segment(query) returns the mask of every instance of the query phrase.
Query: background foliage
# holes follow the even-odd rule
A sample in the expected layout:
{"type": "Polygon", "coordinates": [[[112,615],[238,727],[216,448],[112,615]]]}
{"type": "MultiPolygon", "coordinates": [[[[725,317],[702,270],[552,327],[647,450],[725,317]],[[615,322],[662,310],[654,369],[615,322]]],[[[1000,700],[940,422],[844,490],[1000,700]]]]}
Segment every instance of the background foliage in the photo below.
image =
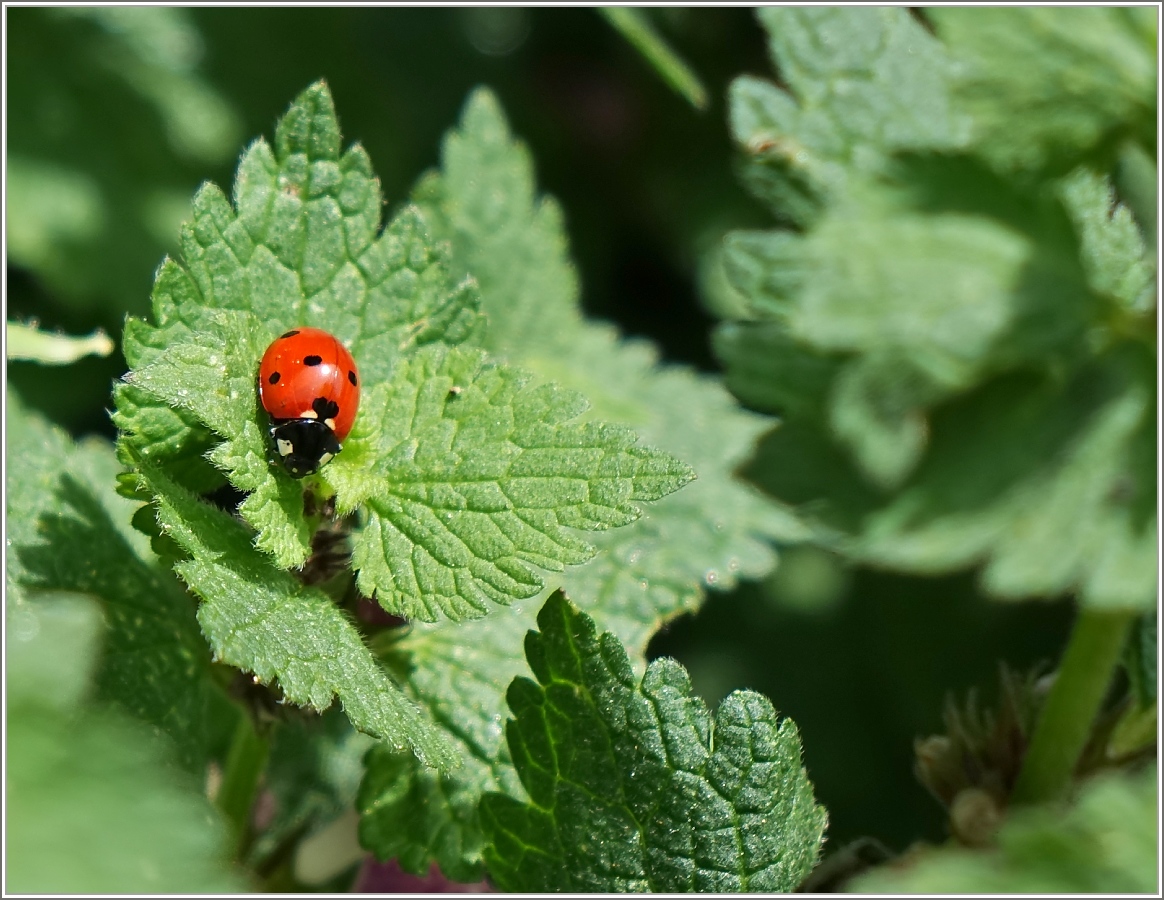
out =
{"type": "MultiPolygon", "coordinates": [[[[384,744],[359,764],[370,743],[338,716],[284,718],[268,751],[265,826],[244,848],[254,885],[343,889],[351,882],[355,806],[364,845],[422,871],[431,851],[451,878],[475,880],[483,840],[475,804],[489,790],[497,817],[512,817],[517,778],[503,740],[504,688],[529,669],[513,648],[558,584],[626,648],[638,677],[649,659],[673,655],[689,670],[692,691],[713,708],[734,688],[756,689],[796,723],[813,795],[828,812],[828,850],[869,835],[893,851],[946,838],[948,814],[914,777],[913,740],[944,731],[943,700],[977,686],[993,701],[996,664],[1053,666],[1067,638],[1075,595],[1094,608],[1152,608],[1155,552],[1155,233],[1155,22],[1144,10],[1031,11],[712,9],[653,10],[648,20],[685,58],[707,93],[672,73],[675,91],[609,22],[587,9],[187,9],[9,10],[8,318],[82,335],[102,328],[121,342],[126,315],[148,316],[152,279],[204,179],[229,190],[243,145],[266,135],[305,86],[324,76],[337,103],[344,146],[359,140],[379,179],[390,222],[411,201],[448,252],[430,265],[450,294],[468,272],[490,326],[474,340],[496,358],[589,397],[593,418],[620,423],[692,466],[701,476],[628,527],[589,536],[601,555],[479,623],[420,625],[375,647],[426,714],[457,721],[458,773],[437,777],[384,744]],[[1064,71],[1082,74],[1064,97],[1064,71]]],[[[39,592],[43,622],[7,622],[30,643],[9,668],[10,740],[57,747],[62,728],[77,728],[85,760],[53,801],[98,805],[147,834],[154,816],[177,822],[173,844],[132,874],[140,890],[212,890],[241,884],[221,863],[231,825],[214,822],[198,780],[238,743],[228,668],[208,658],[199,624],[221,659],[260,671],[214,640],[213,610],[196,611],[168,564],[183,554],[188,585],[237,583],[238,597],[290,588],[243,558],[220,560],[209,536],[230,526],[199,518],[183,486],[142,468],[171,536],[130,527],[137,504],[114,495],[110,384],[129,367],[120,351],[58,367],[9,360],[8,455],[36,465],[9,495],[9,582],[39,592]],[[100,793],[138,773],[160,785],[149,808],[100,793]],[[38,679],[35,648],[47,640],[70,650],[70,666],[38,679]],[[100,559],[54,552],[62,545],[100,548],[100,559]],[[99,598],[108,634],[101,645],[92,598],[99,598]],[[118,607],[117,598],[148,595],[150,604],[118,607]]],[[[1066,839],[1036,814],[1007,824],[998,844],[1015,881],[993,882],[975,859],[930,860],[900,881],[859,882],[865,890],[1139,890],[1148,882],[1119,880],[1151,853],[1091,854],[1077,876],[1039,869],[1047,859],[1147,816],[1147,783],[1100,783],[1082,799],[1066,839]]],[[[177,435],[185,489],[220,487],[224,478],[198,462],[216,423],[166,419],[123,387],[116,413],[151,439],[177,435]]],[[[1155,709],[1155,620],[1136,631],[1128,673],[1142,710],[1155,709]]],[[[120,850],[74,858],[54,890],[133,889],[100,864],[120,850]]],[[[125,351],[134,367],[153,360],[149,332],[130,325],[125,351]]],[[[44,788],[45,776],[31,773],[9,790],[10,815],[44,788]]],[[[333,688],[304,683],[301,696],[322,706],[333,688]]],[[[43,870],[33,852],[9,880],[43,870]]],[[[287,561],[306,549],[287,531],[287,561]]],[[[416,739],[435,758],[448,749],[416,739]]],[[[250,520],[268,527],[272,506],[250,520]]]]}

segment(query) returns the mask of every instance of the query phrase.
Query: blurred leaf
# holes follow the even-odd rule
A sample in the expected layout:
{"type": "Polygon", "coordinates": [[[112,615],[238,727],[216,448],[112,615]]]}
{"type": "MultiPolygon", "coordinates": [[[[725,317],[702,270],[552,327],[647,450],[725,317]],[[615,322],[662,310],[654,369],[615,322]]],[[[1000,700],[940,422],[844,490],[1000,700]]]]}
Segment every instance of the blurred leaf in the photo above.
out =
{"type": "Polygon", "coordinates": [[[1001,171],[1033,173],[1044,169],[1061,175],[1129,135],[1151,146],[1156,130],[1156,39],[1140,30],[1132,10],[1087,7],[997,8],[982,11],[939,7],[925,10],[958,66],[953,91],[959,106],[969,112],[973,121],[971,145],[1001,171]]]}
{"type": "Polygon", "coordinates": [[[1156,479],[1144,443],[1153,440],[1150,407],[1134,372],[1121,371],[1118,359],[1082,372],[1063,395],[1056,384],[1014,377],[992,383],[961,403],[948,407],[934,420],[932,450],[914,482],[887,506],[869,518],[855,549],[859,558],[921,571],[940,571],[987,559],[982,582],[991,595],[1011,599],[1079,591],[1082,602],[1105,608],[1147,608],[1155,603],[1156,522],[1150,507],[1156,479]]]}
{"type": "MultiPolygon", "coordinates": [[[[1148,500],[1156,488],[1148,439],[1155,426],[1150,300],[1153,275],[1134,222],[1113,200],[1107,175],[1080,170],[1066,182],[1014,184],[970,156],[959,155],[963,134],[959,115],[929,117],[936,131],[910,130],[893,110],[919,83],[939,109],[954,109],[947,90],[951,77],[967,77],[927,35],[918,39],[927,49],[908,65],[929,65],[927,77],[873,80],[834,94],[810,84],[846,84],[848,55],[895,45],[919,25],[903,10],[768,9],[761,14],[771,31],[774,62],[803,105],[813,90],[824,120],[883,123],[864,154],[835,152],[817,178],[819,202],[804,232],[738,232],[725,241],[724,268],[751,316],[720,327],[715,348],[728,367],[727,381],[744,401],[784,419],[760,445],[747,473],[780,503],[817,528],[817,539],[864,563],[932,574],[981,563],[985,591],[1007,599],[1078,591],[1085,603],[1108,608],[1144,608],[1152,604],[1156,524],[1148,500]],[[874,21],[899,30],[878,44],[874,21]],[[864,27],[862,39],[837,40],[864,27]]],[[[993,10],[982,20],[945,8],[932,15],[982,39],[987,29],[1011,30],[1006,46],[1075,41],[1063,30],[1076,12],[993,10]]],[[[756,100],[734,120],[745,140],[780,113],[784,128],[802,127],[792,98],[745,76],[736,81],[737,98],[756,100]]],[[[997,109],[1022,108],[997,82],[989,101],[997,109]]],[[[1034,146],[1038,136],[1016,127],[1007,134],[1034,146]]],[[[806,173],[818,145],[806,143],[802,153],[806,173]]],[[[1123,15],[1115,10],[1095,13],[1109,25],[1123,15]]],[[[796,219],[794,202],[781,215],[796,219]]]]}
{"type": "Polygon", "coordinates": [[[1155,767],[1133,775],[1101,775],[1083,787],[1076,802],[1065,810],[1051,805],[1014,811],[999,831],[996,848],[977,853],[953,848],[918,853],[910,863],[884,867],[858,879],[849,887],[863,893],[886,894],[917,893],[921,894],[972,893],[990,894],[1155,893],[1158,888],[1158,821],[1156,771],[1155,767]]]}
{"type": "Polygon", "coordinates": [[[74,595],[48,595],[25,605],[18,623],[10,615],[8,631],[6,745],[6,849],[9,854],[5,888],[22,893],[113,893],[230,892],[242,889],[241,881],[227,868],[224,830],[194,782],[168,764],[166,749],[151,731],[112,710],[82,709],[77,704],[96,654],[100,615],[96,605],[74,595]]]}
{"type": "Polygon", "coordinates": [[[6,353],[8,359],[26,359],[48,364],[67,364],[87,355],[107,356],[112,352],[114,344],[101,329],[84,338],[75,338],[60,334],[52,334],[27,325],[6,321],[6,353]]]}
{"type": "Polygon", "coordinates": [[[1096,293],[1111,299],[1131,313],[1144,313],[1156,306],[1154,258],[1148,254],[1143,237],[1126,206],[1116,203],[1110,180],[1090,170],[1079,169],[1063,183],[1064,201],[1078,232],[1081,245],[1081,259],[1091,287],[1096,293]]]}
{"type": "Polygon", "coordinates": [[[507,698],[516,718],[506,726],[510,748],[530,803],[496,792],[482,798],[482,819],[488,840],[484,856],[493,882],[507,891],[607,891],[630,890],[791,891],[816,863],[826,820],[800,762],[799,736],[790,719],[778,724],[771,703],[755,692],[737,692],[724,701],[713,721],[701,700],[692,696],[686,672],[672,660],[655,661],[638,684],[622,646],[611,633],[597,634],[593,621],[556,593],[538,615],[539,631],[526,638],[526,655],[538,683],[520,677],[512,683],[507,698]]]}
{"type": "Polygon", "coordinates": [[[241,123],[230,104],[201,76],[202,39],[185,9],[172,8],[115,7],[19,9],[7,22],[14,40],[8,68],[8,114],[12,129],[8,203],[10,262],[32,270],[59,298],[84,306],[102,305],[114,310],[141,310],[144,288],[158,257],[173,245],[176,229],[159,234],[150,212],[157,197],[178,193],[186,196],[199,178],[195,166],[225,161],[235,150],[241,123]]]}
{"type": "Polygon", "coordinates": [[[642,10],[629,7],[604,7],[599,9],[604,18],[636,48],[670,86],[698,110],[706,109],[708,102],[707,92],[696,74],[656,32],[647,16],[642,10]]]}
{"type": "Polygon", "coordinates": [[[811,220],[822,200],[843,190],[852,175],[880,170],[888,154],[898,150],[949,149],[963,143],[967,123],[955,110],[948,94],[952,68],[940,44],[903,8],[766,7],[756,13],[768,34],[770,54],[788,90],[747,75],[736,79],[729,90],[732,137],[748,155],[742,179],[783,218],[802,224],[811,220]]]}
{"type": "Polygon", "coordinates": [[[205,713],[210,684],[207,654],[195,620],[192,600],[174,579],[158,566],[146,540],[130,524],[137,504],[117,496],[113,488],[119,467],[109,444],[95,439],[76,445],[9,395],[8,410],[10,464],[8,470],[8,585],[33,606],[42,592],[69,592],[99,599],[108,628],[94,681],[98,696],[163,729],[176,741],[182,762],[190,768],[199,768],[205,760],[205,713]]]}
{"type": "Polygon", "coordinates": [[[244,526],[232,517],[196,499],[151,466],[141,464],[143,486],[153,494],[160,526],[192,556],[174,568],[202,599],[197,618],[217,658],[251,673],[262,683],[277,682],[287,701],[322,711],[338,696],[354,726],[399,748],[408,747],[430,766],[456,765],[456,758],[444,738],[402,694],[365,647],[356,628],[324,592],[301,585],[292,575],[273,567],[251,544],[244,526]]]}
{"type": "Polygon", "coordinates": [[[1158,675],[1157,665],[1158,649],[1158,612],[1154,610],[1141,616],[1132,628],[1124,657],[1124,665],[1133,696],[1138,707],[1142,709],[1156,704],[1158,675]]]}

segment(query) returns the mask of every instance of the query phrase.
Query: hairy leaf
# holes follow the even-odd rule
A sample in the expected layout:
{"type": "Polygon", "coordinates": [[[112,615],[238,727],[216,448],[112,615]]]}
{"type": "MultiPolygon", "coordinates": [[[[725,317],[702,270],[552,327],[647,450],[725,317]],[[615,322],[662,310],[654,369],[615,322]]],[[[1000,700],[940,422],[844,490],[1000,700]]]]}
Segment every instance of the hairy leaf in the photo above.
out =
{"type": "Polygon", "coordinates": [[[823,198],[842,190],[853,174],[879,170],[888,154],[896,150],[948,149],[963,141],[967,123],[954,109],[948,93],[952,67],[938,42],[902,8],[767,7],[756,13],[769,36],[769,50],[788,91],[751,76],[742,76],[732,83],[729,100],[733,136],[748,157],[743,180],[782,217],[800,223],[811,220],[823,198]]]}
{"type": "Polygon", "coordinates": [[[1125,136],[1138,137],[1150,146],[1156,131],[1156,40],[1146,40],[1129,9],[1072,7],[966,9],[936,7],[926,11],[958,66],[953,92],[960,106],[968,111],[973,121],[971,143],[976,151],[1002,171],[1030,172],[1042,169],[1063,173],[1125,136]]]}
{"type": "Polygon", "coordinates": [[[495,792],[482,799],[482,819],[488,840],[484,856],[494,883],[508,891],[791,891],[815,864],[825,824],[825,811],[814,803],[811,786],[801,765],[798,733],[789,719],[779,722],[768,700],[750,691],[730,695],[713,719],[702,702],[691,694],[686,672],[670,659],[652,663],[639,683],[621,645],[611,633],[598,635],[592,620],[555,593],[538,616],[539,631],[526,638],[526,656],[538,682],[519,677],[511,686],[507,698],[516,718],[507,725],[507,737],[528,802],[495,792]]]}
{"type": "Polygon", "coordinates": [[[456,765],[456,759],[446,741],[418,709],[407,700],[368,650],[355,627],[323,592],[300,585],[291,575],[273,567],[264,556],[249,545],[244,527],[231,517],[191,496],[151,466],[140,464],[144,485],[153,495],[161,528],[192,556],[174,568],[202,599],[197,618],[217,658],[253,674],[262,683],[276,682],[287,701],[323,711],[337,695],[354,726],[398,748],[409,748],[430,766],[456,765]]]}

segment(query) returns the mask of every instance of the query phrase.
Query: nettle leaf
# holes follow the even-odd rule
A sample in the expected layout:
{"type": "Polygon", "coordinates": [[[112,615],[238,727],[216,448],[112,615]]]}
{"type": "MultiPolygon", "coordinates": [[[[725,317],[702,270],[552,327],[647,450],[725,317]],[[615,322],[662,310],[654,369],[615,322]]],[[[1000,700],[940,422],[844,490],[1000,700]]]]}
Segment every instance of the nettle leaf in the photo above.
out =
{"type": "Polygon", "coordinates": [[[932,449],[913,482],[884,508],[869,516],[853,550],[859,558],[923,572],[939,572],[985,560],[983,583],[988,592],[1004,599],[1055,595],[1075,589],[1085,603],[1100,607],[1149,609],[1155,602],[1155,561],[1157,530],[1152,499],[1155,495],[1154,419],[1143,383],[1153,362],[1134,349],[1081,370],[1064,389],[1056,380],[1017,375],[996,379],[934,417],[932,449]]]}
{"type": "Polygon", "coordinates": [[[973,120],[971,142],[975,150],[1002,171],[1033,173],[1042,169],[1061,174],[1130,135],[1150,146],[1155,137],[1157,76],[1155,36],[1142,32],[1131,10],[1088,7],[1000,8],[981,11],[937,7],[925,10],[958,65],[953,91],[959,106],[969,112],[973,120]]]}
{"type": "Polygon", "coordinates": [[[1093,171],[1080,168],[1064,181],[1062,192],[1066,207],[1075,225],[1080,238],[1082,262],[1092,290],[1134,314],[1143,314],[1154,308],[1156,302],[1155,281],[1155,258],[1149,254],[1139,227],[1126,206],[1116,202],[1110,179],[1093,171]]]}
{"type": "Polygon", "coordinates": [[[429,766],[453,766],[458,762],[447,742],[418,709],[407,700],[365,646],[356,628],[324,592],[301,585],[293,576],[272,566],[268,559],[249,544],[244,526],[228,515],[198,500],[150,465],[139,463],[144,488],[152,492],[161,528],[192,556],[174,568],[201,600],[197,619],[217,658],[252,674],[262,683],[277,682],[286,701],[323,711],[337,695],[354,726],[400,749],[408,748],[429,766]]]}
{"type": "Polygon", "coordinates": [[[467,101],[460,126],[445,136],[441,171],[424,177],[414,195],[437,234],[451,241],[454,267],[477,275],[491,326],[485,338],[486,347],[556,383],[580,390],[593,403],[586,415],[631,425],[646,441],[691,462],[700,477],[681,491],[655,502],[631,525],[587,536],[598,552],[590,563],[550,576],[539,595],[476,622],[417,624],[395,644],[387,658],[461,748],[465,765],[451,773],[427,772],[405,755],[378,750],[371,755],[360,799],[362,843],[382,858],[397,858],[409,871],[424,872],[433,858],[448,876],[467,882],[481,878],[478,800],[486,789],[521,793],[502,736],[506,686],[521,671],[521,642],[548,594],[559,586],[583,602],[598,622],[631,648],[633,664],[641,670],[647,641],[663,621],[701,604],[707,587],[730,589],[738,577],[761,577],[773,565],[772,539],[794,540],[805,533],[802,525],[731,475],[765,423],[740,409],[718,382],[679,366],[660,367],[655,351],[645,342],[621,340],[614,329],[584,320],[578,304],[578,277],[568,257],[561,213],[552,198],[537,196],[528,150],[512,136],[494,95],[479,89],[467,101]]]}
{"type": "MultiPolygon", "coordinates": [[[[6,850],[11,854],[6,871],[6,889],[24,893],[160,893],[186,891],[227,892],[242,890],[242,882],[228,868],[225,830],[194,779],[173,769],[170,750],[151,729],[111,708],[88,708],[83,704],[94,670],[100,667],[101,610],[91,596],[40,591],[22,601],[8,598],[6,637],[6,850]]],[[[24,515],[9,515],[10,526],[24,515]]]]}
{"type": "Polygon", "coordinates": [[[904,8],[841,9],[818,7],[769,7],[756,13],[768,34],[770,54],[789,91],[757,78],[744,75],[733,82],[729,97],[732,135],[747,156],[743,180],[782,217],[801,223],[811,220],[823,198],[842,189],[853,173],[879,171],[889,153],[897,150],[950,149],[965,139],[967,122],[954,109],[948,93],[952,67],[942,47],[904,8]]]}
{"type": "Polygon", "coordinates": [[[113,489],[119,466],[109,443],[93,439],[74,445],[66,435],[29,411],[10,393],[7,405],[11,461],[8,470],[8,585],[13,594],[14,614],[35,616],[42,596],[64,593],[88,596],[99,601],[107,628],[94,680],[98,697],[165,731],[175,742],[181,763],[194,770],[205,762],[206,705],[211,685],[207,655],[190,599],[179,583],[159,565],[146,540],[130,523],[138,504],[117,496],[113,489]]]}
{"type": "Polygon", "coordinates": [[[507,724],[507,737],[528,801],[493,793],[482,799],[482,818],[488,840],[484,855],[492,880],[505,891],[791,891],[816,863],[826,821],[801,764],[799,736],[791,720],[778,721],[770,702],[755,692],[738,691],[725,700],[714,719],[691,690],[685,670],[672,660],[654,661],[639,682],[620,643],[611,633],[598,634],[592,620],[556,593],[538,615],[539,631],[526,637],[526,657],[537,680],[515,679],[507,695],[515,718],[507,724]]]}
{"type": "Polygon", "coordinates": [[[580,394],[550,385],[537,385],[523,372],[490,362],[483,351],[433,346],[401,362],[386,388],[373,394],[357,448],[329,473],[342,512],[362,503],[369,509],[368,522],[356,539],[354,553],[361,590],[376,597],[384,608],[416,620],[479,617],[493,604],[535,595],[543,586],[532,566],[555,570],[590,559],[595,550],[564,529],[599,530],[628,524],[641,514],[635,501],[654,500],[679,488],[694,477],[687,466],[665,453],[636,445],[637,438],[628,428],[604,423],[573,422],[588,406],[580,394]]]}
{"type": "Polygon", "coordinates": [[[343,153],[331,95],[322,81],[301,94],[278,125],[274,149],[261,138],[250,146],[240,162],[232,204],[215,185],[205,185],[194,199],[194,218],[182,230],[182,264],[167,259],[154,281],[153,304],[158,329],[130,319],[126,352],[133,369],[116,395],[122,442],[142,456],[176,468],[182,484],[200,490],[212,485],[202,460],[207,456],[238,489],[250,494],[239,511],[259,531],[257,543],[285,567],[298,566],[308,557],[310,533],[302,515],[301,487],[267,461],[266,424],[257,411],[254,377],[261,354],[276,335],[296,325],[320,325],[341,339],[357,359],[365,385],[388,379],[399,356],[424,343],[473,340],[483,324],[472,280],[451,281],[440,250],[429,240],[425,223],[416,208],[406,208],[380,233],[382,197],[365,151],[357,145],[343,153]]]}
{"type": "Polygon", "coordinates": [[[917,854],[911,865],[874,870],[851,885],[852,890],[872,894],[923,894],[968,893],[991,894],[1154,893],[1158,888],[1159,824],[1155,765],[1145,771],[1130,775],[1105,774],[1085,785],[1070,808],[1039,807],[1015,811],[998,832],[997,847],[986,851],[943,849],[917,854]]]}
{"type": "MultiPolygon", "coordinates": [[[[1154,349],[1147,340],[1153,275],[1133,219],[1113,201],[1108,177],[1081,167],[1066,181],[1038,183],[1003,178],[1019,169],[1059,171],[1037,146],[1040,136],[1026,133],[1031,159],[1003,164],[980,144],[972,148],[990,164],[958,152],[930,153],[938,144],[884,145],[877,166],[836,156],[846,175],[845,190],[828,193],[803,232],[736,233],[725,242],[724,270],[751,318],[720,327],[715,347],[728,368],[727,381],[745,401],[783,419],[759,444],[746,474],[814,529],[814,538],[867,564],[930,574],[980,564],[985,591],[1004,600],[1076,592],[1083,602],[1105,608],[1146,609],[1153,601],[1155,517],[1147,498],[1156,492],[1149,436],[1154,428],[1154,349]]],[[[1092,46],[1091,37],[1061,33],[1056,9],[1015,15],[995,10],[984,20],[935,9],[934,16],[972,32],[986,60],[988,29],[1025,31],[999,40],[1002,55],[1023,43],[1092,46]]],[[[772,39],[776,62],[792,87],[807,51],[791,37],[772,39]]],[[[1038,119],[1023,103],[1025,86],[994,83],[987,104],[1038,119]]],[[[821,82],[846,76],[842,54],[812,56],[821,82]]],[[[787,36],[825,13],[773,9],[772,17],[788,16],[787,36]]],[[[836,10],[828,14],[857,23],[874,11],[836,10]]],[[[824,25],[806,34],[826,49],[831,33],[824,25]]],[[[990,68],[1003,81],[1043,61],[1033,59],[1004,75],[990,68]]],[[[831,111],[847,109],[846,99],[821,95],[831,111]]],[[[896,99],[865,99],[870,108],[891,108],[896,99]]],[[[1080,160],[1078,144],[1062,158],[1080,160]]],[[[1017,126],[998,146],[1023,133],[1017,126]]]]}
{"type": "MultiPolygon", "coordinates": [[[[438,233],[452,241],[456,270],[475,272],[481,286],[483,307],[494,324],[486,338],[488,348],[556,383],[581,391],[592,403],[591,415],[631,426],[651,445],[661,447],[692,463],[700,478],[679,494],[654,505],[636,525],[594,536],[602,560],[628,549],[623,561],[642,596],[641,582],[664,585],[678,577],[690,586],[683,594],[697,592],[710,572],[715,583],[730,588],[737,573],[761,576],[772,564],[772,555],[761,538],[791,538],[800,528],[789,516],[776,515],[748,488],[729,476],[734,465],[743,458],[764,421],[739,410],[718,383],[682,367],[659,367],[657,355],[646,343],[620,340],[616,330],[584,320],[578,300],[578,279],[570,258],[560,210],[551,197],[538,197],[528,149],[512,136],[498,103],[490,92],[478,89],[467,101],[460,126],[447,135],[442,148],[442,170],[423,179],[415,194],[438,233]]],[[[562,583],[580,596],[592,596],[593,565],[567,571],[562,583]]],[[[659,594],[657,612],[667,616],[687,606],[673,594],[668,599],[659,594]]],[[[639,638],[620,634],[635,645],[639,638]]]]}

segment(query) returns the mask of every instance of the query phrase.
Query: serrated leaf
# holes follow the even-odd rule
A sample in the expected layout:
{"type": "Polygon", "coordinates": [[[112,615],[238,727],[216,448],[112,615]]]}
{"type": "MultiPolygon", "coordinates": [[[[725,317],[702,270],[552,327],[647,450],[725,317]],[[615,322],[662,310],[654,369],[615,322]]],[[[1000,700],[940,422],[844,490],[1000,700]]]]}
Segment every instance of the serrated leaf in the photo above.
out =
{"type": "Polygon", "coordinates": [[[543,585],[533,566],[554,570],[587,560],[595,551],[565,529],[601,530],[627,524],[640,516],[636,502],[654,500],[679,488],[694,476],[684,464],[664,453],[637,445],[635,434],[623,426],[574,421],[587,406],[581,395],[550,385],[534,385],[528,374],[489,362],[483,351],[438,347],[424,348],[400,364],[384,390],[372,394],[362,430],[349,441],[352,450],[333,465],[328,477],[336,490],[340,511],[366,505],[370,515],[353,548],[361,590],[392,612],[423,621],[481,616],[494,604],[538,594],[543,585]]]}
{"type": "Polygon", "coordinates": [[[1150,145],[1155,135],[1157,74],[1155,40],[1148,40],[1124,9],[1087,7],[999,8],[980,11],[937,7],[926,11],[958,66],[953,92],[958,104],[972,116],[971,145],[999,170],[1031,173],[1043,169],[1063,173],[1129,134],[1150,145]]]}
{"type": "Polygon", "coordinates": [[[1062,191],[1066,207],[1074,223],[1080,238],[1082,262],[1092,289],[1097,293],[1112,300],[1130,313],[1141,314],[1156,306],[1154,260],[1148,255],[1143,236],[1127,207],[1116,202],[1110,180],[1094,171],[1079,169],[1064,181],[1062,191]]]}
{"type": "Polygon", "coordinates": [[[986,894],[1153,893],[1158,892],[1158,820],[1156,770],[1155,766],[1134,775],[1102,775],[1082,787],[1077,801],[1068,808],[1040,807],[1015,811],[998,833],[997,848],[976,852],[958,849],[943,849],[917,854],[914,863],[895,872],[884,867],[858,879],[851,887],[858,892],[876,894],[922,894],[969,893],[986,894]]]}
{"type": "Polygon", "coordinates": [[[190,599],[170,575],[159,567],[145,538],[134,530],[130,522],[138,504],[115,495],[114,486],[119,467],[109,444],[94,439],[76,446],[10,395],[8,405],[10,465],[8,469],[8,583],[17,596],[14,607],[36,617],[41,594],[65,592],[99,599],[108,628],[95,678],[98,695],[167,732],[175,740],[183,765],[197,769],[205,759],[205,705],[210,687],[207,656],[190,599]]]}
{"type": "Polygon", "coordinates": [[[768,34],[770,54],[789,91],[747,75],[733,81],[729,97],[732,134],[750,160],[744,169],[744,182],[772,204],[777,215],[801,223],[811,220],[821,200],[843,189],[853,173],[878,171],[888,154],[899,150],[950,149],[965,140],[965,120],[954,110],[947,90],[952,68],[940,44],[902,8],[841,9],[817,7],[768,7],[756,13],[768,34]]]}
{"type": "Polygon", "coordinates": [[[139,464],[147,488],[153,493],[161,527],[193,557],[174,568],[202,599],[197,618],[217,658],[253,674],[263,683],[277,681],[287,701],[324,711],[337,695],[354,726],[399,748],[409,748],[429,766],[456,765],[456,758],[442,736],[402,694],[367,649],[355,627],[323,592],[301,585],[291,575],[273,567],[262,554],[250,547],[244,527],[226,514],[194,498],[151,466],[139,464]]]}
{"type": "Polygon", "coordinates": [[[152,731],[111,709],[88,709],[81,705],[99,652],[101,612],[91,597],[48,592],[8,610],[7,630],[6,789],[6,889],[26,893],[230,891],[241,890],[241,880],[227,869],[225,831],[192,778],[176,777],[167,750],[152,731]]]}
{"type": "Polygon", "coordinates": [[[486,346],[553,381],[581,391],[594,404],[587,415],[626,423],[651,442],[694,464],[700,478],[682,490],[651,505],[634,524],[587,536],[599,551],[591,562],[550,577],[536,600],[520,601],[477,622],[417,624],[394,645],[387,659],[407,676],[414,695],[457,742],[466,765],[450,774],[427,773],[405,756],[378,751],[370,756],[360,801],[362,843],[382,858],[398,858],[407,871],[424,872],[433,858],[447,875],[466,882],[479,878],[482,838],[476,805],[483,791],[519,789],[501,734],[505,688],[521,668],[520,644],[545,596],[558,585],[584,602],[595,619],[631,647],[635,667],[643,668],[646,642],[663,621],[699,605],[709,585],[729,589],[739,577],[759,577],[773,565],[770,539],[803,533],[803,527],[728,474],[748,449],[763,421],[738,409],[719,383],[679,366],[662,367],[648,344],[621,340],[614,329],[585,321],[578,307],[578,278],[568,258],[560,211],[551,198],[537,197],[528,150],[512,137],[495,97],[479,90],[468,99],[460,126],[446,135],[441,170],[424,178],[414,194],[439,234],[453,243],[453,262],[478,277],[490,323],[486,346]]]}
{"type": "MultiPolygon", "coordinates": [[[[453,263],[477,276],[491,324],[486,345],[549,380],[580,391],[592,402],[592,416],[630,425],[651,445],[664,448],[692,464],[700,478],[678,495],[653,506],[639,523],[593,538],[603,557],[619,555],[634,588],[620,602],[637,603],[645,581],[656,587],[657,614],[668,615],[686,607],[709,571],[723,587],[731,587],[736,572],[760,575],[770,567],[773,557],[757,538],[794,537],[800,525],[768,508],[729,474],[761,429],[763,421],[738,410],[717,383],[679,366],[660,367],[656,352],[643,342],[622,341],[615,330],[584,320],[578,301],[578,277],[569,259],[561,212],[552,198],[537,195],[529,151],[511,133],[496,98],[480,89],[467,100],[460,125],[446,136],[442,150],[442,172],[424,178],[416,196],[438,228],[454,245],[453,263]],[[678,595],[658,587],[677,578],[689,586],[678,595]]],[[[566,572],[563,583],[581,596],[594,596],[590,566],[566,572]]],[[[636,646],[639,638],[628,633],[622,636],[636,646]]]]}
{"type": "Polygon", "coordinates": [[[515,718],[507,726],[508,743],[529,802],[494,792],[482,799],[482,818],[488,841],[484,856],[492,879],[501,889],[511,891],[791,891],[816,862],[826,818],[801,767],[799,737],[790,719],[779,722],[769,701],[754,692],[737,692],[724,701],[713,720],[701,700],[691,695],[688,676],[674,660],[656,660],[638,683],[622,646],[612,634],[597,634],[593,621],[556,593],[538,615],[539,631],[526,638],[526,656],[538,682],[517,678],[507,694],[515,718]]]}
{"type": "Polygon", "coordinates": [[[387,379],[401,354],[426,343],[473,340],[482,326],[475,286],[468,280],[453,282],[418,210],[407,207],[380,233],[382,197],[366,154],[358,145],[342,153],[331,93],[321,81],[300,95],[278,127],[274,149],[261,139],[249,147],[239,164],[233,203],[215,186],[206,184],[194,199],[194,218],[182,230],[183,264],[168,259],[158,271],[152,296],[155,317],[162,332],[134,322],[126,352],[132,366],[129,388],[119,388],[116,422],[138,454],[194,470],[176,473],[188,487],[203,489],[212,483],[202,458],[206,454],[248,497],[239,510],[258,531],[258,544],[286,568],[302,564],[309,552],[309,533],[301,511],[301,491],[287,475],[268,465],[264,420],[257,411],[253,374],[264,349],[278,333],[296,325],[321,325],[345,342],[359,363],[365,385],[387,379]]]}

